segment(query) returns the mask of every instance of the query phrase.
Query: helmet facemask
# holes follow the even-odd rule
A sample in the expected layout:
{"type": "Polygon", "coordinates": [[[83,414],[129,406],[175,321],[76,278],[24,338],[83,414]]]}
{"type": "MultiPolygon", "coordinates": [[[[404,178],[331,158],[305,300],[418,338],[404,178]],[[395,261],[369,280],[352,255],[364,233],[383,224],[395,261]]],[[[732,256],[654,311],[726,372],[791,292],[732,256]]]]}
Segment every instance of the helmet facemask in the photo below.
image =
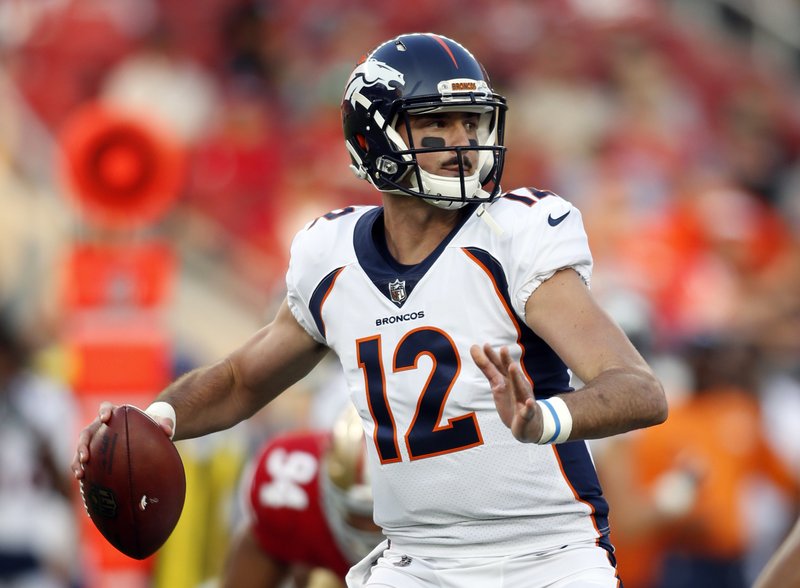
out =
{"type": "Polygon", "coordinates": [[[424,199],[433,205],[442,208],[460,208],[471,202],[488,202],[495,198],[500,189],[499,180],[505,148],[497,143],[497,120],[503,113],[497,108],[486,106],[458,106],[454,105],[423,108],[403,107],[395,118],[395,123],[384,131],[395,151],[397,158],[403,161],[405,172],[396,180],[386,180],[394,187],[387,192],[410,194],[424,199]],[[478,114],[477,140],[470,140],[470,145],[452,146],[437,137],[422,137],[415,140],[411,127],[410,117],[438,112],[473,112],[478,114]],[[417,155],[436,152],[454,154],[459,167],[459,173],[455,176],[438,175],[425,170],[418,161],[417,155]],[[477,153],[477,164],[471,169],[466,168],[467,152],[477,153]],[[404,125],[411,144],[407,145],[398,131],[399,125],[404,125]]]}

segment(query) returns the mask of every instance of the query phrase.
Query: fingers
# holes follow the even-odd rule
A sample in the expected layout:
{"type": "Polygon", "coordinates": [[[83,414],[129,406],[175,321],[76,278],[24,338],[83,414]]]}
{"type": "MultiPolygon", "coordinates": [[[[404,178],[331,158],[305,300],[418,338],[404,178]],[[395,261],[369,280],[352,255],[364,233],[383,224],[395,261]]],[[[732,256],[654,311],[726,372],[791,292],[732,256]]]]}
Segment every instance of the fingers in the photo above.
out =
{"type": "Polygon", "coordinates": [[[71,465],[71,469],[75,478],[81,480],[84,476],[84,467],[90,458],[89,446],[93,437],[102,424],[107,423],[110,419],[115,405],[109,402],[102,402],[99,407],[98,412],[98,416],[86,427],[79,434],[76,452],[71,465]]]}
{"type": "Polygon", "coordinates": [[[510,428],[513,436],[520,441],[525,442],[535,442],[541,435],[541,418],[537,423],[538,408],[534,399],[530,397],[522,404],[518,406],[518,410],[510,428]]]}
{"type": "Polygon", "coordinates": [[[489,343],[482,346],[474,345],[469,349],[475,363],[485,372],[493,367],[497,372],[503,376],[507,376],[509,365],[514,362],[510,352],[506,346],[500,347],[499,354],[489,343]]]}
{"type": "Polygon", "coordinates": [[[84,476],[84,466],[89,460],[89,447],[92,437],[99,428],[101,424],[99,417],[88,426],[82,430],[79,436],[75,457],[73,459],[71,468],[76,479],[81,480],[84,476]]]}
{"type": "Polygon", "coordinates": [[[103,401],[100,405],[98,412],[98,416],[99,420],[103,423],[107,423],[110,419],[115,405],[107,401],[103,401]]]}
{"type": "Polygon", "coordinates": [[[498,370],[507,380],[513,392],[514,400],[519,403],[525,403],[528,398],[532,397],[532,388],[519,363],[514,360],[508,347],[504,346],[500,348],[499,354],[495,352],[488,345],[484,345],[484,349],[498,370]]]}
{"type": "Polygon", "coordinates": [[[500,348],[499,360],[500,364],[500,370],[503,374],[508,375],[510,366],[513,364],[513,359],[509,350],[506,346],[500,348]]]}
{"type": "Polygon", "coordinates": [[[522,370],[519,364],[514,364],[509,367],[509,377],[516,402],[523,405],[527,405],[528,400],[533,400],[533,395],[532,388],[528,380],[522,372],[522,370]]]}
{"type": "Polygon", "coordinates": [[[491,363],[488,357],[481,346],[475,345],[470,346],[470,353],[473,360],[478,367],[485,373],[491,364],[491,363]]]}
{"type": "Polygon", "coordinates": [[[489,382],[491,388],[494,390],[502,385],[504,381],[504,375],[498,368],[502,365],[496,352],[487,346],[482,347],[474,345],[469,349],[473,359],[489,382]]]}
{"type": "Polygon", "coordinates": [[[482,346],[474,345],[470,348],[471,355],[476,364],[488,379],[497,411],[503,423],[510,428],[514,438],[524,442],[535,442],[541,435],[541,415],[533,394],[533,387],[519,362],[514,360],[508,346],[503,346],[496,350],[487,343],[482,346]]]}
{"type": "Polygon", "coordinates": [[[493,389],[498,388],[510,378],[509,371],[511,367],[515,362],[507,346],[503,346],[497,351],[488,344],[484,344],[483,346],[473,345],[470,349],[471,356],[476,364],[488,379],[493,389]]]}

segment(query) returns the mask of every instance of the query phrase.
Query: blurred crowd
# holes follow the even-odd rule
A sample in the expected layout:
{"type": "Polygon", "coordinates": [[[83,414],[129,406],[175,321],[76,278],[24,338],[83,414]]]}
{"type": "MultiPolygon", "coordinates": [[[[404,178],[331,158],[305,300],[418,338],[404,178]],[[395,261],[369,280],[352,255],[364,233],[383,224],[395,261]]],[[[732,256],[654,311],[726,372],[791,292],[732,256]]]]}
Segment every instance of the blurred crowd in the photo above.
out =
{"type": "MultiPolygon", "coordinates": [[[[505,187],[532,186],[557,192],[581,208],[595,258],[594,291],[660,373],[670,395],[674,416],[658,429],[597,444],[598,467],[607,487],[623,578],[629,588],[701,586],[739,587],[750,581],[792,522],[800,504],[800,163],[800,73],[758,60],[732,36],[675,20],[666,1],[496,0],[410,0],[387,3],[362,0],[0,0],[0,307],[22,329],[18,309],[34,307],[37,346],[57,336],[58,311],[50,299],[60,247],[93,231],[61,205],[63,188],[54,169],[60,131],[80,106],[97,101],[153,120],[179,142],[189,158],[186,178],[173,209],[156,229],[194,254],[214,260],[262,291],[264,307],[281,294],[290,238],[308,219],[350,203],[378,203],[377,192],[350,174],[338,113],[344,81],[358,58],[380,41],[400,32],[435,31],[468,44],[509,101],[505,187]]],[[[6,560],[0,552],[0,587],[6,560]]],[[[302,402],[293,409],[314,411],[302,402]]]]}

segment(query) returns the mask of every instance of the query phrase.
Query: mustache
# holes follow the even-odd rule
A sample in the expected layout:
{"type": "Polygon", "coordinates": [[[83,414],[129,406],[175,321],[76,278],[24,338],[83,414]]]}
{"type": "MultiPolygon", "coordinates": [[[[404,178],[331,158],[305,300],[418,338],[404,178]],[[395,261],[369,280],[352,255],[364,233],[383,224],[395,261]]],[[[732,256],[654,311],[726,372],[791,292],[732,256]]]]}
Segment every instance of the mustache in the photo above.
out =
{"type": "Polygon", "coordinates": [[[460,161],[465,171],[471,171],[473,167],[472,161],[463,154],[456,154],[456,155],[446,160],[442,165],[443,167],[452,166],[458,166],[460,161]]]}
{"type": "MultiPolygon", "coordinates": [[[[450,158],[441,164],[444,166],[458,166],[460,160],[465,171],[471,171],[474,166],[471,160],[465,156],[464,151],[458,151],[450,158]]],[[[434,137],[426,136],[421,139],[421,146],[427,148],[446,149],[446,143],[444,139],[440,137],[434,137]]],[[[478,142],[474,139],[470,139],[469,142],[470,146],[477,146],[478,142]]]]}

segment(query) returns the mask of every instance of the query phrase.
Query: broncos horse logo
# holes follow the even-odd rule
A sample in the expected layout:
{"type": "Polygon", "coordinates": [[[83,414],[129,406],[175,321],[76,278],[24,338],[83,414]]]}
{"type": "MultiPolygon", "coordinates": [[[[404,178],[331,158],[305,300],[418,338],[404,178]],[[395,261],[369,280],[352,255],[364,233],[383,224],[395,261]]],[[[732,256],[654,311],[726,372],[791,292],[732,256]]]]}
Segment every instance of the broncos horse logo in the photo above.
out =
{"type": "Polygon", "coordinates": [[[353,97],[356,93],[360,94],[362,89],[380,84],[388,89],[392,88],[391,83],[401,86],[405,86],[404,76],[402,73],[382,62],[374,59],[369,59],[356,67],[348,81],[345,92],[344,99],[350,102],[355,108],[355,102],[353,97]]]}

